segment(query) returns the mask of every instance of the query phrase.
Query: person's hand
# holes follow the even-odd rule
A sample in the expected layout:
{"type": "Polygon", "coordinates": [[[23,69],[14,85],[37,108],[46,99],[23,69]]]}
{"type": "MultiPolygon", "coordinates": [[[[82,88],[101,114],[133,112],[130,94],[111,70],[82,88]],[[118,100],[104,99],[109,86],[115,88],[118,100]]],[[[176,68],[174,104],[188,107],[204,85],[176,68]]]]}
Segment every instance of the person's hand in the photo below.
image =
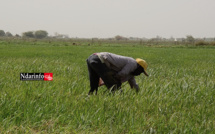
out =
{"type": "Polygon", "coordinates": [[[100,78],[99,77],[99,82],[98,86],[102,86],[105,85],[103,80],[100,78]]]}

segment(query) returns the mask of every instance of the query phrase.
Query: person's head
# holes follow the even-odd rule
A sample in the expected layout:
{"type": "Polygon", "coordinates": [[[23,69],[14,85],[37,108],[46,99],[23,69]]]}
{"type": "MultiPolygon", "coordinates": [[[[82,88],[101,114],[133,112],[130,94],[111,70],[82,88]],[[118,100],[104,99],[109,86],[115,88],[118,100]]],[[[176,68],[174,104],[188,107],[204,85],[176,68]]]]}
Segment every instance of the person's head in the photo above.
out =
{"type": "Polygon", "coordinates": [[[145,60],[143,60],[139,58],[136,59],[136,61],[138,66],[137,69],[133,72],[133,76],[134,74],[136,76],[142,74],[140,73],[144,73],[147,77],[148,75],[146,72],[148,65],[145,60]]]}
{"type": "Polygon", "coordinates": [[[137,76],[141,74],[142,72],[143,74],[144,69],[138,64],[137,63],[137,67],[132,73],[132,75],[137,76]]]}

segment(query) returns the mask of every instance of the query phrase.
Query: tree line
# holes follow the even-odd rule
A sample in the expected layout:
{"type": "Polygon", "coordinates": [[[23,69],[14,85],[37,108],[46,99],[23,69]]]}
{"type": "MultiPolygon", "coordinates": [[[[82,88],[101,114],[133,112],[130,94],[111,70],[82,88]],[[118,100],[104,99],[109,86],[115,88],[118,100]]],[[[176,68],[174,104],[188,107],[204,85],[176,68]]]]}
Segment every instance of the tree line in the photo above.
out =
{"type": "MultiPolygon", "coordinates": [[[[164,43],[166,44],[168,42],[176,44],[192,44],[198,46],[208,45],[212,45],[215,46],[215,38],[195,38],[191,35],[188,35],[184,38],[172,38],[174,37],[167,38],[163,38],[159,36],[158,36],[154,38],[147,39],[147,38],[129,37],[125,37],[118,35],[114,36],[116,37],[110,38],[105,38],[101,39],[97,38],[92,38],[92,43],[98,41],[111,41],[126,42],[133,41],[138,42],[138,40],[140,44],[160,44],[164,43]]],[[[69,37],[68,35],[55,33],[55,35],[53,36],[48,36],[48,32],[44,30],[31,31],[23,32],[21,36],[17,34],[15,35],[13,35],[9,32],[5,32],[4,30],[0,30],[0,37],[15,37],[32,38],[41,39],[49,37],[49,38],[64,39],[68,39],[69,37]]],[[[76,39],[78,39],[77,36],[76,39]]]]}
{"type": "MultiPolygon", "coordinates": [[[[48,37],[48,32],[44,30],[38,30],[36,31],[30,31],[24,32],[22,33],[22,37],[32,38],[36,38],[40,39],[48,37]]],[[[0,37],[13,37],[13,36],[10,32],[5,32],[4,30],[0,30],[0,37]]],[[[17,34],[15,36],[14,34],[15,37],[19,37],[21,36],[17,34]]]]}

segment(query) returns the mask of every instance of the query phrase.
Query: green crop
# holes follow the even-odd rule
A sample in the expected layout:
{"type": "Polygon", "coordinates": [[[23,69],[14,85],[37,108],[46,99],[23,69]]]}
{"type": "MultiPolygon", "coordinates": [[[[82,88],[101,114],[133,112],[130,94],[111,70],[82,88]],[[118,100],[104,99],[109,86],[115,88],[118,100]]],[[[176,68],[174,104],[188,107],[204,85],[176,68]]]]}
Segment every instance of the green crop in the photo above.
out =
{"type": "Polygon", "coordinates": [[[0,133],[102,133],[214,133],[215,123],[215,102],[214,98],[215,94],[215,51],[214,47],[153,47],[122,45],[87,45],[77,46],[56,42],[46,43],[42,42],[35,44],[32,42],[20,41],[19,43],[13,42],[9,44],[0,41],[0,133]],[[135,58],[141,58],[146,60],[149,64],[147,72],[151,75],[147,78],[142,74],[135,78],[140,87],[140,92],[137,94],[134,90],[130,89],[128,83],[123,83],[122,88],[123,92],[110,93],[105,87],[100,87],[97,95],[88,96],[87,94],[90,88],[86,60],[92,53],[104,51],[110,52],[135,58]],[[21,72],[42,72],[53,72],[53,81],[20,81],[19,76],[21,72]]]}

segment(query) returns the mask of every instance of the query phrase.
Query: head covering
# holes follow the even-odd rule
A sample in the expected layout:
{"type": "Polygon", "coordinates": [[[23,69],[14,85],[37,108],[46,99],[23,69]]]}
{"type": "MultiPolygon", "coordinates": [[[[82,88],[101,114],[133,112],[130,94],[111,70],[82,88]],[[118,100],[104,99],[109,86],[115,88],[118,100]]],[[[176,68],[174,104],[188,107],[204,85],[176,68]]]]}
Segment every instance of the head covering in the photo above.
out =
{"type": "Polygon", "coordinates": [[[138,58],[137,57],[136,62],[144,69],[144,73],[147,77],[148,75],[146,72],[148,65],[145,60],[138,58]]]}

